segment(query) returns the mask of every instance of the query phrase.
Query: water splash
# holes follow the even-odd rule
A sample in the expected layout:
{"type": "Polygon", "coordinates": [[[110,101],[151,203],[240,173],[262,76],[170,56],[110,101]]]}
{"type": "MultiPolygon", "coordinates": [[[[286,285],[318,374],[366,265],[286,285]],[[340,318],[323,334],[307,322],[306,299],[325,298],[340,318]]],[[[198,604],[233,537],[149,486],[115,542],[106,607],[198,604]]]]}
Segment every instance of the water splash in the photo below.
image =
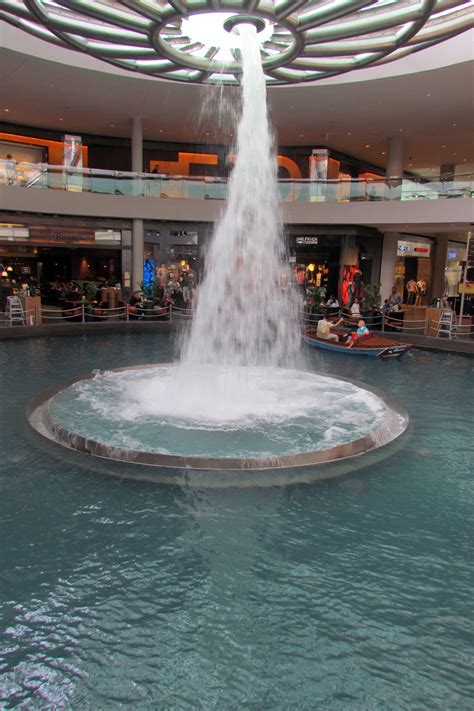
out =
{"type": "Polygon", "coordinates": [[[204,278],[199,288],[196,311],[191,329],[182,349],[181,359],[182,373],[197,366],[210,365],[252,366],[257,365],[292,365],[296,363],[300,340],[297,324],[297,302],[292,289],[281,289],[281,273],[286,267],[283,227],[277,181],[277,165],[273,147],[273,138],[267,114],[265,81],[255,27],[243,24],[240,29],[243,70],[242,87],[242,113],[238,127],[236,162],[229,181],[226,209],[216,226],[206,257],[206,268],[204,278]]]}

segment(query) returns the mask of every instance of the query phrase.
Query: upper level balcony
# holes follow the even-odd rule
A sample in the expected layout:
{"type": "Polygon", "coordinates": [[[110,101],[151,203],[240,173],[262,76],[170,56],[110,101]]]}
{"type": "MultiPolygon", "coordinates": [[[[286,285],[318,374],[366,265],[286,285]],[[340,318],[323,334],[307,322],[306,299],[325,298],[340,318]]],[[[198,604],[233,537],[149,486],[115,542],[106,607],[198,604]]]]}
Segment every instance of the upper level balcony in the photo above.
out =
{"type": "MultiPolygon", "coordinates": [[[[17,163],[13,161],[0,160],[0,192],[2,209],[13,211],[27,211],[60,214],[75,214],[152,219],[170,219],[214,221],[218,216],[227,191],[227,179],[212,177],[188,177],[143,173],[123,172],[42,164],[17,163]]],[[[423,224],[470,224],[473,217],[474,177],[471,173],[441,179],[430,176],[340,180],[279,180],[278,185],[283,205],[285,221],[289,223],[374,224],[388,229],[402,223],[423,224]]]]}

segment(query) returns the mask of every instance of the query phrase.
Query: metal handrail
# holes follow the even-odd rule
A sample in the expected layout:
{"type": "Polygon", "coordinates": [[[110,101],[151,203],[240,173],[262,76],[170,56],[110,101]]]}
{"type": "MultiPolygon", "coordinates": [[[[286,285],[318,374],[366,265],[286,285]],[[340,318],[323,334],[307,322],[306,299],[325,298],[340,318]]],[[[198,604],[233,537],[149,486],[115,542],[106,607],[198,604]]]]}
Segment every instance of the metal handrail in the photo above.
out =
{"type": "MultiPolygon", "coordinates": [[[[77,306],[66,309],[41,308],[41,320],[53,322],[64,322],[79,318],[83,324],[89,319],[93,323],[99,323],[111,318],[117,318],[129,321],[131,316],[140,320],[154,320],[165,317],[170,323],[173,318],[173,313],[182,317],[192,318],[194,314],[194,309],[184,308],[170,305],[152,308],[148,314],[146,309],[140,309],[137,313],[131,312],[128,304],[116,307],[102,307],[79,302],[77,306]],[[90,311],[99,310],[107,313],[95,314],[90,311]]],[[[436,337],[463,338],[469,339],[474,333],[474,324],[459,324],[454,322],[450,328],[439,332],[440,319],[428,318],[409,321],[388,317],[382,312],[373,317],[369,326],[380,326],[380,330],[384,332],[387,325],[397,329],[401,332],[422,331],[428,335],[432,335],[436,337]]],[[[298,317],[301,324],[314,325],[323,317],[323,313],[312,314],[299,310],[298,317]]],[[[40,324],[29,324],[28,320],[35,317],[37,312],[34,308],[23,310],[25,325],[34,328],[40,324]]],[[[354,322],[345,318],[341,310],[333,316],[343,317],[343,323],[345,327],[356,327],[354,322]]],[[[6,312],[0,315],[5,323],[6,312]]],[[[371,317],[364,317],[367,324],[371,317]]]]}
{"type": "MultiPolygon", "coordinates": [[[[8,185],[27,187],[37,189],[59,189],[83,192],[91,192],[132,197],[141,196],[161,198],[225,199],[225,191],[205,190],[215,185],[227,186],[228,178],[217,176],[187,176],[73,167],[40,163],[16,162],[12,173],[11,161],[0,159],[0,181],[8,185]],[[192,186],[203,186],[201,191],[192,190],[192,186]],[[191,189],[191,195],[185,188],[188,184],[191,189]]],[[[473,196],[474,178],[473,173],[460,173],[448,179],[426,175],[331,179],[325,180],[306,178],[282,178],[277,182],[285,192],[283,199],[292,202],[326,201],[331,202],[348,202],[362,200],[402,200],[444,198],[464,198],[473,196]]]]}

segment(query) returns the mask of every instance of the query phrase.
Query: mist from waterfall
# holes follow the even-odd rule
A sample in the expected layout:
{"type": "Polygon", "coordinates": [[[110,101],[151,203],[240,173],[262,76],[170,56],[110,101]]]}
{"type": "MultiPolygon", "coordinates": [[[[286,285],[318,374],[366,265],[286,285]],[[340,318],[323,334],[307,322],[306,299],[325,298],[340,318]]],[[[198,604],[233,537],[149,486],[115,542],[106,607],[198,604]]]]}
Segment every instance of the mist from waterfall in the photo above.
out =
{"type": "Polygon", "coordinates": [[[225,212],[217,223],[205,257],[205,275],[199,287],[193,323],[183,345],[181,355],[181,370],[207,365],[230,366],[281,365],[291,366],[295,364],[300,341],[297,323],[297,301],[294,291],[281,275],[288,270],[277,179],[277,164],[273,146],[273,137],[268,120],[266,100],[266,87],[256,30],[252,25],[239,25],[243,66],[242,87],[242,112],[237,131],[237,152],[235,165],[229,180],[225,212]]]}

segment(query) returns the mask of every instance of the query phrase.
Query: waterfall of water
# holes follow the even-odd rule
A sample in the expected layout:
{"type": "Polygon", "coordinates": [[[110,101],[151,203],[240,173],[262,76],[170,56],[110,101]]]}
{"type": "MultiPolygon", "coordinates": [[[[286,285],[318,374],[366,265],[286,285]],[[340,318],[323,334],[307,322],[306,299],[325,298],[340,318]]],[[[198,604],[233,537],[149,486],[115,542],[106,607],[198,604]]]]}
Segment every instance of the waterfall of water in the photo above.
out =
{"type": "Polygon", "coordinates": [[[256,31],[252,25],[239,25],[243,71],[242,83],[243,107],[237,133],[237,157],[228,186],[228,194],[225,212],[217,224],[207,252],[204,278],[198,289],[197,305],[190,333],[182,348],[181,365],[183,369],[207,365],[238,366],[294,364],[299,346],[295,293],[289,288],[281,289],[281,273],[287,266],[287,260],[283,261],[285,252],[277,177],[277,166],[272,144],[272,134],[267,117],[266,88],[256,31]]]}

